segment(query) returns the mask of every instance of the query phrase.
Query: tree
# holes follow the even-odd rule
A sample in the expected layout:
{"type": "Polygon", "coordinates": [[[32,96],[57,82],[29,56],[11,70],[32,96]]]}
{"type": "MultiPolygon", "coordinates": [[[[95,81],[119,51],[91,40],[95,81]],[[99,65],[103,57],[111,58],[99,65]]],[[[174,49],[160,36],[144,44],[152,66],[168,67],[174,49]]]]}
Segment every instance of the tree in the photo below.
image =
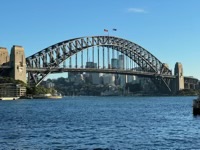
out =
{"type": "Polygon", "coordinates": [[[125,89],[128,90],[128,88],[130,92],[137,92],[142,90],[142,89],[141,85],[137,83],[135,84],[131,83],[127,83],[125,89]]]}

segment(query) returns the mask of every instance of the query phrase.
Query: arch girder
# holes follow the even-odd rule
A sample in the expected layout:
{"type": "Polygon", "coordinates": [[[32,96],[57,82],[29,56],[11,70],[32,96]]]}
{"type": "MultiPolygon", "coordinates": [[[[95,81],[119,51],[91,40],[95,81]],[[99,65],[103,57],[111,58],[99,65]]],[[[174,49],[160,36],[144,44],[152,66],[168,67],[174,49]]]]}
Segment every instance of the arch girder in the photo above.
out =
{"type": "MultiPolygon", "coordinates": [[[[148,71],[163,74],[171,74],[171,70],[170,70],[163,65],[156,57],[146,50],[140,46],[130,41],[120,38],[112,36],[94,36],[92,37],[84,37],[67,40],[56,44],[46,48],[35,54],[27,58],[26,57],[27,63],[27,67],[37,68],[40,67],[47,67],[51,68],[56,67],[60,64],[65,60],[83,50],[94,46],[106,46],[111,47],[123,53],[135,62],[142,68],[146,71],[148,71]]],[[[50,72],[48,72],[44,74],[38,72],[31,75],[32,78],[36,85],[44,79],[50,72]]]]}

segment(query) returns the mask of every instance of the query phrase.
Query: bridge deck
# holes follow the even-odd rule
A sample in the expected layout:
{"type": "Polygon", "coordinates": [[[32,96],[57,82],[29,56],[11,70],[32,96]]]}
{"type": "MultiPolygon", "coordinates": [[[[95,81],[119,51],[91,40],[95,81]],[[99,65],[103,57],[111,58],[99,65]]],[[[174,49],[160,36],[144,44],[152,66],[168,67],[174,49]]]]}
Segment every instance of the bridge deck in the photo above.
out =
{"type": "Polygon", "coordinates": [[[146,77],[152,77],[152,78],[157,76],[161,77],[174,78],[176,77],[172,75],[162,75],[157,73],[151,72],[138,71],[132,70],[113,69],[104,69],[88,68],[27,68],[27,71],[30,72],[44,72],[42,73],[49,72],[53,73],[68,72],[85,72],[102,73],[118,74],[131,75],[136,75],[146,77]]]}

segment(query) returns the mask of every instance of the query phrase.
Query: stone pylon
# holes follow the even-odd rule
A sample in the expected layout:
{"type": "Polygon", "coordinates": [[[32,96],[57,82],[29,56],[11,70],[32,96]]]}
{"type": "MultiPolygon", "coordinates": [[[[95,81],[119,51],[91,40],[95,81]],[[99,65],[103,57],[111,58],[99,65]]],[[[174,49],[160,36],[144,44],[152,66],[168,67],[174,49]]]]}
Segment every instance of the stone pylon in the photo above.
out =
{"type": "Polygon", "coordinates": [[[2,47],[0,47],[0,65],[1,65],[5,64],[9,62],[9,54],[7,49],[2,47]]]}
{"type": "Polygon", "coordinates": [[[184,89],[184,80],[183,71],[183,67],[181,63],[179,62],[178,61],[175,65],[174,74],[176,76],[175,83],[175,90],[178,91],[184,89]]]}
{"type": "Polygon", "coordinates": [[[10,67],[12,68],[10,74],[11,72],[10,77],[14,78],[16,80],[20,80],[24,82],[25,84],[26,82],[26,61],[25,57],[24,48],[22,46],[18,46],[14,45],[11,50],[10,59],[10,67]]]}

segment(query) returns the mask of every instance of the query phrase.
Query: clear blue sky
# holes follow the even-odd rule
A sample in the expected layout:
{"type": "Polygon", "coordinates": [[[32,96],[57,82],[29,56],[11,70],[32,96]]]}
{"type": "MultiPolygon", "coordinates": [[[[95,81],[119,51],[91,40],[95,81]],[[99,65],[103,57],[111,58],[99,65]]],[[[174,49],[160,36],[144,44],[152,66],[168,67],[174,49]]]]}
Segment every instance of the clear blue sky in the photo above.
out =
{"type": "Polygon", "coordinates": [[[142,46],[158,58],[162,63],[168,63],[170,69],[174,70],[174,66],[176,62],[181,62],[184,68],[184,76],[193,76],[200,79],[200,69],[199,65],[200,55],[200,16],[200,0],[116,0],[0,0],[1,11],[0,16],[0,46],[10,49],[13,45],[21,45],[25,48],[26,56],[28,56],[34,53],[58,42],[72,38],[85,36],[98,35],[106,35],[102,30],[106,29],[110,30],[110,35],[121,37],[134,42],[142,46]],[[115,28],[119,31],[113,33],[111,28],[115,28]]]}

